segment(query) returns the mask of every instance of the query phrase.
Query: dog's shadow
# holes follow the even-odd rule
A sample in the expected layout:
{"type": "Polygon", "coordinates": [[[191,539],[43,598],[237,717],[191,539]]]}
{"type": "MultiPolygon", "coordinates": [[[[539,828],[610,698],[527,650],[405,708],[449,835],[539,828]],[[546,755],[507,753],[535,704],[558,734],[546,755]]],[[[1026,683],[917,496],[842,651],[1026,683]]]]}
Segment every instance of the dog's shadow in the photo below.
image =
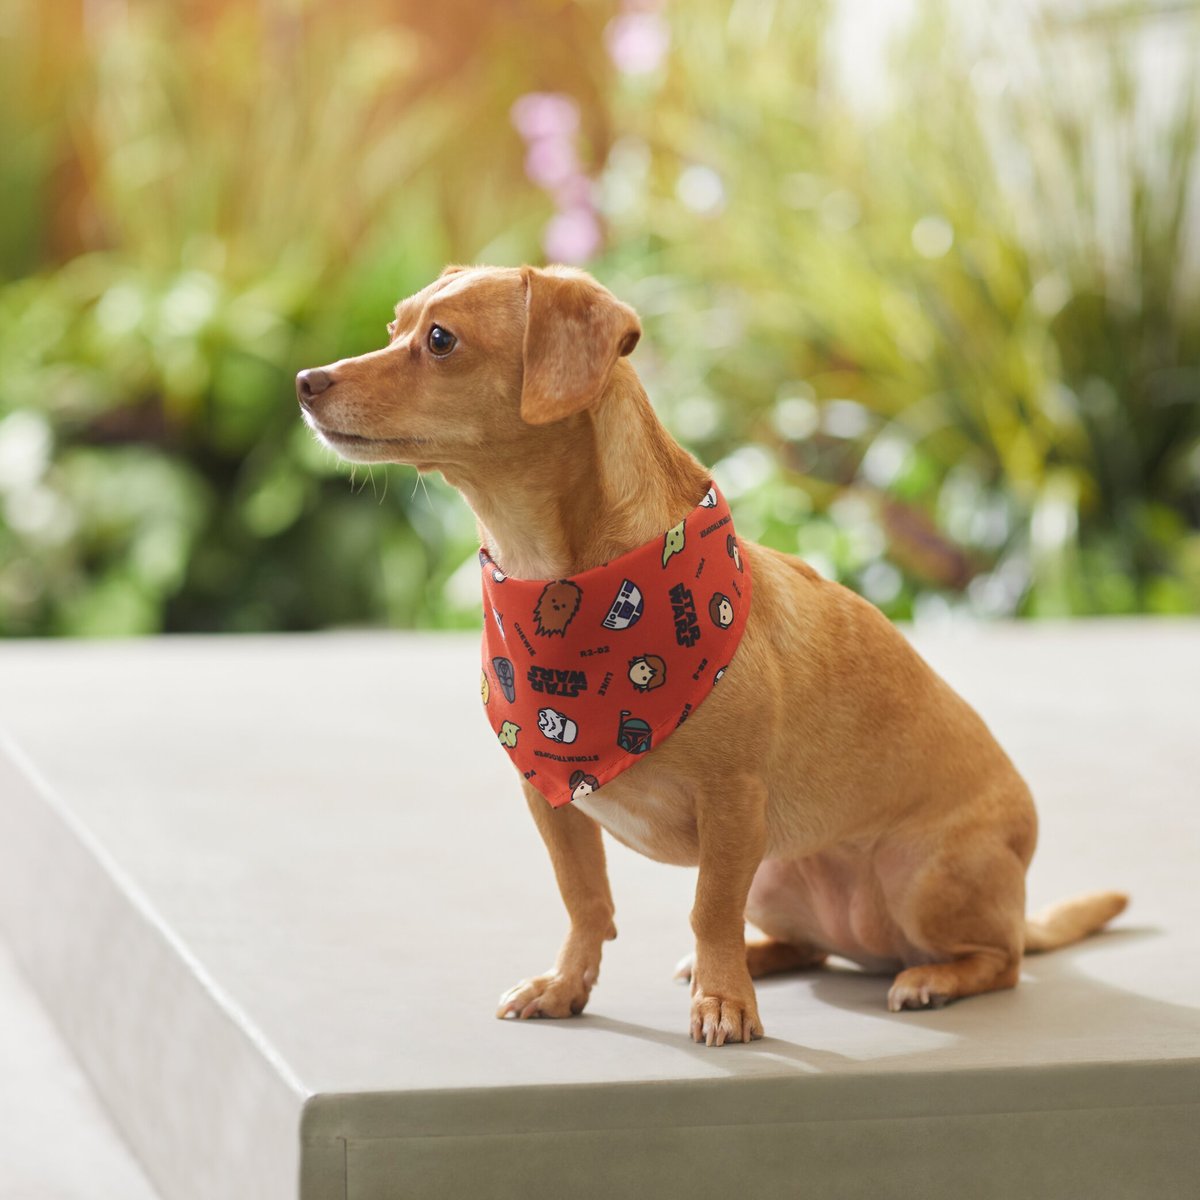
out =
{"type": "Polygon", "coordinates": [[[783,974],[757,981],[759,1007],[769,1031],[772,1011],[778,1015],[785,1005],[826,1005],[873,1020],[908,1025],[915,1022],[944,1036],[924,1048],[864,1058],[773,1036],[720,1051],[689,1041],[684,1030],[675,1033],[593,1013],[583,1015],[589,1027],[662,1046],[734,1075],[757,1074],[775,1069],[781,1059],[810,1074],[920,1064],[923,1069],[962,1067],[966,1057],[982,1055],[976,1066],[1028,1059],[1030,1043],[1061,1049],[1063,1062],[1079,1058],[1079,1053],[1100,1061],[1118,1060],[1151,1030],[1155,1039],[1193,1047],[1200,1043],[1200,1008],[1155,998],[1098,979],[1082,968],[1094,956],[1160,936],[1164,931],[1148,926],[1105,931],[1073,946],[1025,958],[1019,987],[969,998],[939,1009],[890,1013],[885,1004],[892,976],[871,974],[837,960],[816,970],[783,974]]]}

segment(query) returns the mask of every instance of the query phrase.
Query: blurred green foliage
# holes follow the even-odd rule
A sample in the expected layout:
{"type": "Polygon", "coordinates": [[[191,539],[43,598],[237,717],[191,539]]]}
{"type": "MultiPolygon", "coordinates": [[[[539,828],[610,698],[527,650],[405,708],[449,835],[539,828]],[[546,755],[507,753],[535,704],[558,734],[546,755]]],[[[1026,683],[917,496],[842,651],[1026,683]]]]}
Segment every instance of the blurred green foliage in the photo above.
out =
{"type": "Polygon", "coordinates": [[[291,629],[358,623],[471,625],[477,618],[473,520],[446,486],[398,467],[355,474],[314,445],[295,412],[294,371],[379,346],[394,300],[423,286],[447,261],[540,262],[543,233],[561,216],[601,222],[604,242],[587,266],[642,312],[647,332],[636,360],[658,409],[682,441],[715,466],[746,534],[805,556],[900,617],[960,608],[988,615],[1200,611],[1200,107],[1193,70],[1172,79],[1146,60],[1146,38],[1165,36],[1185,65],[1200,51],[1198,10],[1135,5],[1105,19],[964,21],[943,2],[914,0],[912,21],[893,42],[885,99],[867,104],[836,68],[833,2],[783,6],[763,0],[666,6],[514,0],[499,4],[208,0],[50,5],[10,0],[0,18],[0,188],[0,632],[15,634],[291,629]],[[509,113],[529,93],[562,93],[580,113],[569,180],[547,184],[509,113]]]}

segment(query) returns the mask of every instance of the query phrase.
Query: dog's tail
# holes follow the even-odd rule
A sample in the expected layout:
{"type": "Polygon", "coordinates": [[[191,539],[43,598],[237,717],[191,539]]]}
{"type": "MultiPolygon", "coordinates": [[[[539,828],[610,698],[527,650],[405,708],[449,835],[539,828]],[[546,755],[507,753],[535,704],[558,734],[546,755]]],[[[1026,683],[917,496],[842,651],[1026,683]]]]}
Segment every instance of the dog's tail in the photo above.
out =
{"type": "Polygon", "coordinates": [[[1075,942],[1100,929],[1124,910],[1129,902],[1128,895],[1117,892],[1093,892],[1053,904],[1034,916],[1025,918],[1025,953],[1050,951],[1075,942]]]}

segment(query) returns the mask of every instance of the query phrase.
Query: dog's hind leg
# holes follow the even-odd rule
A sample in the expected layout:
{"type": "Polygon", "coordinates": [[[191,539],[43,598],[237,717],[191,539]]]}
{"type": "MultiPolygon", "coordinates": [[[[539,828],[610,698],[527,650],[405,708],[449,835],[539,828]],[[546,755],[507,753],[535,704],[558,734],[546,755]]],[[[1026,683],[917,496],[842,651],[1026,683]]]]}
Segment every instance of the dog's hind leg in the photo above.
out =
{"type": "Polygon", "coordinates": [[[1014,987],[1018,981],[1020,959],[1002,951],[988,948],[956,958],[948,962],[929,964],[908,968],[897,975],[888,994],[888,1009],[894,1013],[905,1009],[938,1008],[952,1000],[989,991],[1014,987]]]}
{"type": "MultiPolygon", "coordinates": [[[[746,942],[746,958],[748,971],[752,979],[778,974],[820,967],[826,962],[827,952],[810,945],[798,945],[768,937],[746,942]]],[[[677,966],[674,978],[685,982],[690,981],[695,956],[689,953],[677,966]]]]}
{"type": "Polygon", "coordinates": [[[769,975],[815,968],[823,965],[828,957],[826,952],[810,945],[789,943],[769,937],[748,942],[746,946],[748,969],[753,979],[769,975]]]}
{"type": "Polygon", "coordinates": [[[953,1000],[989,991],[1015,987],[1019,978],[1024,932],[1025,864],[1019,855],[999,837],[984,835],[969,845],[949,846],[940,858],[932,858],[891,900],[892,915],[918,956],[929,960],[908,967],[897,975],[888,995],[888,1010],[937,1007],[953,1000]]]}

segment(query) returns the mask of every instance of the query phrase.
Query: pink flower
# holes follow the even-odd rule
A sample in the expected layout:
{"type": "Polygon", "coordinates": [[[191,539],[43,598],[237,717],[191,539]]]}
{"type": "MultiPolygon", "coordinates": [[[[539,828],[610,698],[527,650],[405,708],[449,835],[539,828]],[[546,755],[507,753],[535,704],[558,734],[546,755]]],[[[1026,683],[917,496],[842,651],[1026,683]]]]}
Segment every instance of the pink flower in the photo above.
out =
{"type": "Polygon", "coordinates": [[[558,184],[549,189],[555,201],[557,207],[561,210],[576,208],[588,208],[592,207],[593,184],[586,174],[577,171],[564,179],[558,184]]]}
{"type": "Polygon", "coordinates": [[[619,70],[630,75],[646,74],[655,71],[661,63],[669,47],[670,33],[666,22],[658,13],[643,11],[630,11],[612,19],[605,29],[605,42],[611,58],[619,70]]]}
{"type": "Polygon", "coordinates": [[[530,142],[525,159],[525,173],[531,181],[548,191],[561,187],[580,171],[573,143],[564,137],[537,137],[530,142]]]}
{"type": "Polygon", "coordinates": [[[543,238],[543,247],[548,260],[577,265],[587,262],[600,247],[602,239],[599,223],[594,212],[583,206],[567,209],[557,214],[547,225],[543,238]]]}
{"type": "Polygon", "coordinates": [[[514,126],[525,140],[529,142],[544,138],[570,139],[579,127],[579,108],[575,101],[562,93],[529,93],[517,98],[510,111],[510,118],[514,126]]]}

